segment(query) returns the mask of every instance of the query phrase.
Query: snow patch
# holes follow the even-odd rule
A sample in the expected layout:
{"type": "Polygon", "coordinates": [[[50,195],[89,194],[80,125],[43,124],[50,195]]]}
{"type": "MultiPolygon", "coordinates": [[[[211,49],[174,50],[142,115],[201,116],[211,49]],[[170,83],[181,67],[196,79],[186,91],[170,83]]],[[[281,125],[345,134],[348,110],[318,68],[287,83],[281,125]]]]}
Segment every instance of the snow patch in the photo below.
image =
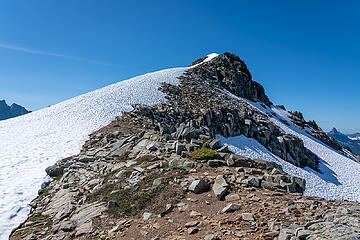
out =
{"type": "Polygon", "coordinates": [[[347,137],[351,140],[357,141],[360,140],[360,137],[350,137],[349,136],[347,137]]]}
{"type": "Polygon", "coordinates": [[[193,68],[200,65],[201,64],[206,63],[204,62],[208,62],[210,61],[220,55],[216,53],[212,53],[208,55],[207,55],[203,61],[199,63],[189,67],[189,68],[193,68]]]}
{"type": "Polygon", "coordinates": [[[357,162],[358,162],[357,158],[353,155],[353,153],[348,150],[344,148],[342,149],[345,154],[346,155],[351,159],[357,162]]]}
{"type": "Polygon", "coordinates": [[[175,68],[147,74],[114,84],[32,113],[8,120],[0,121],[0,239],[7,239],[12,229],[25,220],[29,211],[28,205],[37,195],[38,190],[46,178],[45,168],[53,164],[58,160],[78,153],[90,134],[96,130],[110,123],[115,117],[132,110],[132,104],[140,104],[153,105],[165,100],[165,94],[157,90],[163,81],[174,85],[179,83],[178,77],[188,68],[175,68]]]}
{"type": "Polygon", "coordinates": [[[217,57],[218,56],[220,55],[216,53],[212,53],[206,56],[208,57],[202,62],[208,62],[217,57]]]}
{"type": "Polygon", "coordinates": [[[222,138],[223,142],[229,146],[234,151],[245,156],[252,157],[256,156],[261,159],[275,162],[281,165],[287,173],[306,179],[306,189],[304,194],[310,196],[318,196],[327,199],[332,199],[353,200],[360,201],[360,183],[359,179],[360,173],[360,164],[343,155],[297,127],[293,124],[289,118],[289,113],[279,108],[274,107],[270,108],[259,102],[255,103],[245,99],[236,96],[231,93],[224,91],[230,96],[241,101],[245,101],[265,114],[270,114],[269,119],[287,133],[294,135],[303,140],[304,146],[314,153],[320,158],[319,167],[320,172],[317,172],[307,167],[301,168],[295,166],[283,160],[271,153],[254,139],[249,139],[243,136],[228,138],[222,138]]]}

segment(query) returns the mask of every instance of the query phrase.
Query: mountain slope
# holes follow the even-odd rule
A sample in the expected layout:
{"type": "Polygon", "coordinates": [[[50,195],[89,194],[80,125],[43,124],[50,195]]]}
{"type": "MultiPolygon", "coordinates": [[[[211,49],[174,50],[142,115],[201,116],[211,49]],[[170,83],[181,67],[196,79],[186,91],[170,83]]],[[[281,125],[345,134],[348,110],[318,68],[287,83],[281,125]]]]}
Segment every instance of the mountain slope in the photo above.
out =
{"type": "Polygon", "coordinates": [[[299,137],[304,141],[304,145],[320,158],[319,167],[320,173],[306,167],[302,168],[296,167],[281,159],[262,147],[260,144],[251,139],[240,137],[222,139],[235,152],[250,157],[254,157],[275,162],[281,165],[286,172],[295,176],[306,179],[306,188],[304,194],[310,196],[319,196],[328,199],[337,199],[360,200],[360,184],[354,176],[359,176],[360,172],[360,164],[346,157],[339,152],[331,148],[315,138],[306,133],[294,125],[289,117],[289,113],[281,109],[275,107],[269,108],[265,108],[257,103],[253,103],[247,100],[255,107],[265,113],[271,114],[271,121],[288,133],[299,137]]]}
{"type": "Polygon", "coordinates": [[[58,160],[78,153],[89,134],[109,123],[123,112],[132,110],[132,104],[138,103],[150,105],[163,101],[165,94],[157,90],[162,82],[174,84],[178,83],[177,77],[181,75],[186,68],[175,68],[147,74],[100,89],[35,112],[17,118],[0,121],[0,239],[5,239],[13,228],[25,219],[29,210],[28,203],[35,198],[40,187],[46,176],[45,168],[54,163],[58,160]]]}
{"type": "MultiPolygon", "coordinates": [[[[191,140],[199,141],[200,135],[211,139],[218,135],[233,151],[252,158],[258,158],[281,164],[286,172],[304,178],[307,182],[305,194],[325,197],[329,199],[344,199],[359,200],[360,186],[352,173],[360,174],[360,165],[312,137],[291,123],[287,112],[274,108],[261,85],[253,80],[244,62],[230,52],[221,55],[212,54],[202,62],[188,68],[180,68],[165,70],[140,76],[78,97],[39,111],[11,120],[0,122],[0,149],[4,149],[0,154],[0,189],[3,194],[0,204],[0,230],[1,236],[6,236],[12,227],[24,219],[28,211],[26,204],[36,196],[36,190],[45,177],[44,169],[56,161],[78,153],[89,134],[108,124],[125,110],[134,121],[126,123],[130,129],[133,122],[140,124],[160,135],[157,139],[168,139],[167,148],[175,148],[176,154],[184,158],[196,147],[186,146],[191,140]],[[176,147],[172,145],[174,140],[178,140],[176,147]]],[[[146,151],[159,148],[165,150],[165,146],[147,145],[148,141],[143,135],[135,136],[120,140],[116,146],[112,140],[117,133],[109,131],[105,137],[94,133],[80,155],[69,158],[69,163],[74,164],[74,169],[87,164],[87,160],[96,161],[87,154],[97,155],[97,161],[117,160],[120,154],[105,158],[110,154],[122,150],[123,146],[134,147],[131,157],[135,158],[146,145],[146,151]]],[[[286,190],[293,190],[303,183],[295,178],[288,182],[281,182],[286,190]]],[[[218,153],[220,160],[210,164],[232,164],[226,161],[227,151],[218,153]]],[[[218,140],[214,139],[207,146],[220,148],[218,140]]],[[[74,176],[71,167],[65,175],[71,180],[74,176]]],[[[138,168],[133,175],[136,179],[143,169],[138,168]]],[[[130,162],[119,164],[124,167],[132,162],[129,158],[130,162]]],[[[67,158],[59,162],[67,165],[67,158]]],[[[111,124],[122,124],[118,119],[111,124]]],[[[113,129],[107,125],[104,131],[113,129]]],[[[74,181],[70,181],[68,185],[76,185],[74,181]]],[[[82,173],[78,173],[79,177],[85,177],[82,173]]],[[[159,154],[167,154],[161,150],[159,154]]],[[[96,172],[102,172],[99,167],[96,172]]],[[[80,206],[84,203],[81,199],[80,206]]]]}
{"type": "Polygon", "coordinates": [[[23,107],[19,105],[14,103],[10,106],[7,105],[5,101],[6,100],[0,100],[0,120],[3,120],[19,116],[29,113],[30,111],[27,110],[23,107]]]}

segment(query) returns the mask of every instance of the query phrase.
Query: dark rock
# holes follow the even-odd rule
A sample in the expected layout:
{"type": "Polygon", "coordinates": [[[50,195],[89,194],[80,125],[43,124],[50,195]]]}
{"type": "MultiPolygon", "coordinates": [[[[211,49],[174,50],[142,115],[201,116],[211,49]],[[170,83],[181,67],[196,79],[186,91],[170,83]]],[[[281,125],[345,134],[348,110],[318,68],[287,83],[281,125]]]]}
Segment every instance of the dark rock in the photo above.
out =
{"type": "Polygon", "coordinates": [[[240,204],[230,203],[232,204],[228,204],[225,208],[222,209],[222,213],[231,212],[233,212],[239,209],[241,206],[240,204]]]}
{"type": "Polygon", "coordinates": [[[220,148],[221,147],[221,143],[220,139],[215,139],[211,140],[212,141],[206,143],[211,149],[215,150],[220,148]]]}
{"type": "Polygon", "coordinates": [[[55,178],[64,174],[63,173],[64,168],[55,164],[55,165],[48,167],[45,169],[46,173],[51,177],[55,178]]]}
{"type": "Polygon", "coordinates": [[[223,161],[219,160],[209,160],[208,163],[209,166],[212,167],[218,167],[226,165],[227,164],[223,161]]]}

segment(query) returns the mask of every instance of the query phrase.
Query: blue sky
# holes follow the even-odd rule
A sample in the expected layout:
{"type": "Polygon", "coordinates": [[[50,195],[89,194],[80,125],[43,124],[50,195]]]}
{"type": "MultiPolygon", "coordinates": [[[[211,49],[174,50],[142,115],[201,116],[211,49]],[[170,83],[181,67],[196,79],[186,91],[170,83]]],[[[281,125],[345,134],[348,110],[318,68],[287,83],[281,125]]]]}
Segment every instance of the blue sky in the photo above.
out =
{"type": "Polygon", "coordinates": [[[8,103],[16,102],[32,110],[40,109],[78,95],[140,74],[171,67],[190,65],[193,60],[213,52],[221,53],[227,51],[235,53],[245,60],[255,80],[263,85],[272,102],[285,105],[288,109],[302,111],[306,119],[314,119],[326,130],[334,126],[345,132],[360,131],[360,80],[360,0],[334,1],[258,1],[254,0],[242,1],[186,1],[141,1],[39,0],[35,1],[21,0],[0,1],[0,99],[6,99],[8,103]]]}

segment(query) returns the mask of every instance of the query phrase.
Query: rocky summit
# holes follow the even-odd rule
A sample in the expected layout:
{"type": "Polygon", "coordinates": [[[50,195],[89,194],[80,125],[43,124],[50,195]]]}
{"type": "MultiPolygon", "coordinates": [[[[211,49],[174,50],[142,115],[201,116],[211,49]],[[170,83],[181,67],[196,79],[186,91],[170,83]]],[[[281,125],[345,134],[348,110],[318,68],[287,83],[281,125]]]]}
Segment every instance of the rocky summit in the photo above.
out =
{"type": "MultiPolygon", "coordinates": [[[[262,86],[253,80],[245,62],[233,54],[224,53],[208,61],[201,59],[181,76],[179,86],[163,83],[160,89],[166,96],[167,101],[153,106],[134,105],[132,111],[124,113],[107,126],[91,134],[78,155],[66,158],[47,168],[46,172],[54,180],[45,184],[31,205],[32,209],[27,220],[11,233],[10,239],[202,239],[206,240],[225,239],[275,239],[279,240],[312,239],[360,239],[360,206],[359,202],[326,200],[316,197],[302,196],[307,184],[304,179],[289,175],[277,164],[236,154],[220,141],[219,136],[227,137],[243,135],[256,140],[273,154],[298,167],[307,167],[318,172],[319,158],[305,147],[302,140],[285,132],[269,120],[269,116],[255,108],[247,101],[260,102],[266,109],[271,103],[262,86]]],[[[323,142],[330,140],[320,133],[323,142]]]]}

